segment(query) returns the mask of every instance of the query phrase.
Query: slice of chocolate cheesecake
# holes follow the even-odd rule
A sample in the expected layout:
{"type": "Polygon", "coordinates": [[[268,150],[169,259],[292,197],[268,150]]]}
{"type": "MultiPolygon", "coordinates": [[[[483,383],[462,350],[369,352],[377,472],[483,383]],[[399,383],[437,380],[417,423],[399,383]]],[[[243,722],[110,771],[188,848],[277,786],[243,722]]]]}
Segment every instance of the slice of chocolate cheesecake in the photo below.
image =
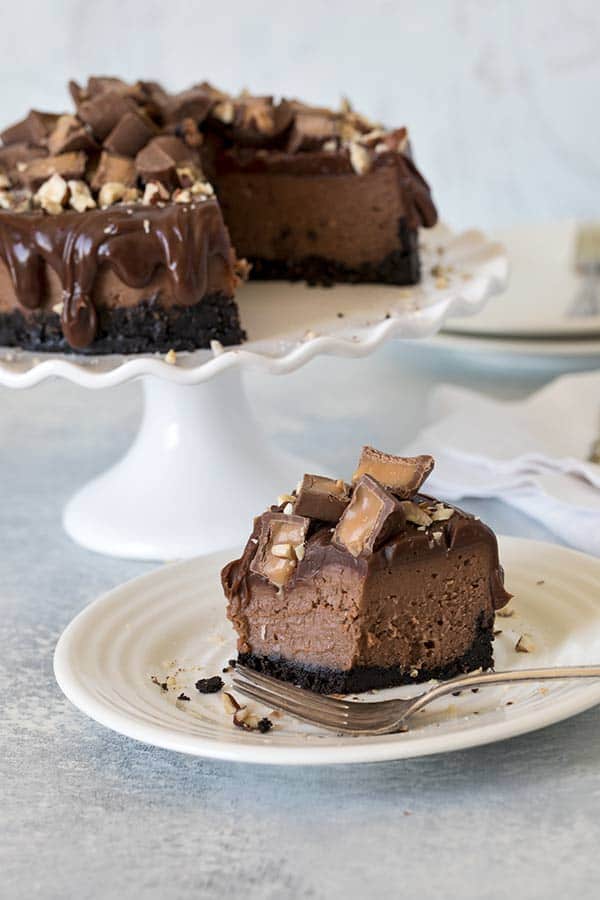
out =
{"type": "Polygon", "coordinates": [[[434,465],[431,457],[403,458],[364,448],[352,484],[307,474],[292,494],[257,518],[242,557],[229,563],[222,572],[222,583],[228,602],[227,613],[238,635],[239,661],[253,668],[321,693],[347,693],[433,679],[445,679],[470,670],[493,666],[494,611],[508,602],[495,534],[477,518],[421,493],[421,486],[434,465]]]}

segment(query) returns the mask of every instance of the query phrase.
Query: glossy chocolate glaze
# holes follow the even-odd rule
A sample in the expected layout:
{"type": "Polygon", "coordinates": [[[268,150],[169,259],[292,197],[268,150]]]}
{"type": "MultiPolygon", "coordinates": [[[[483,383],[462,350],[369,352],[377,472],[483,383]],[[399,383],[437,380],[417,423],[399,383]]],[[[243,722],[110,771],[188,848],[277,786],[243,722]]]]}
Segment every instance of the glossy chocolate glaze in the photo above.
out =
{"type": "Polygon", "coordinates": [[[224,261],[222,292],[232,297],[235,285],[234,256],[217,202],[211,199],[203,202],[187,204],[167,204],[162,207],[142,206],[114,206],[104,210],[92,210],[85,213],[67,212],[52,217],[39,213],[22,214],[0,211],[0,257],[8,269],[17,299],[25,309],[35,309],[42,305],[44,296],[45,265],[51,267],[60,280],[63,291],[62,325],[65,337],[72,348],[83,349],[93,342],[97,330],[97,314],[92,298],[94,282],[101,267],[109,267],[126,286],[142,289],[150,283],[157,270],[163,269],[167,274],[171,290],[169,300],[172,305],[187,306],[198,302],[206,292],[209,263],[212,257],[218,256],[224,261]]]}

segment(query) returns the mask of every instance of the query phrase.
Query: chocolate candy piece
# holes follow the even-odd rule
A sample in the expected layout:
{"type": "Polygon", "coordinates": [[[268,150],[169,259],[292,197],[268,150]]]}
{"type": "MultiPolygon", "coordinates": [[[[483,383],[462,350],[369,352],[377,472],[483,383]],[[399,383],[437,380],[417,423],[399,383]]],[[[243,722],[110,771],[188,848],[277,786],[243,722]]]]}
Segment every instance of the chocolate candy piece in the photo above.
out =
{"type": "Polygon", "coordinates": [[[129,158],[115,155],[103,151],[91,185],[94,190],[99,190],[104,184],[111,183],[118,183],[130,187],[135,186],[137,178],[136,170],[133,160],[129,158]]]}
{"type": "Polygon", "coordinates": [[[176,164],[172,157],[153,142],[151,142],[138,153],[135,160],[135,168],[145,183],[156,181],[161,183],[170,190],[174,189],[177,185],[176,170],[176,164]]]}
{"type": "Polygon", "coordinates": [[[304,544],[310,523],[308,518],[297,515],[288,515],[281,513],[266,513],[262,516],[257,550],[249,567],[251,571],[265,578],[277,587],[285,585],[294,572],[299,558],[303,556],[304,544]]]}
{"type": "Polygon", "coordinates": [[[17,143],[8,145],[4,147],[0,147],[0,168],[11,176],[11,181],[21,183],[21,171],[23,164],[31,160],[47,157],[48,154],[46,149],[39,147],[31,147],[24,143],[17,143]]]}
{"type": "Polygon", "coordinates": [[[271,96],[241,96],[232,101],[233,105],[233,114],[231,123],[226,122],[227,127],[231,129],[231,137],[243,146],[267,146],[285,131],[292,122],[293,115],[292,106],[285,100],[276,105],[271,96]]]}
{"type": "Polygon", "coordinates": [[[336,480],[319,475],[305,474],[301,483],[294,505],[294,514],[328,522],[337,522],[350,501],[350,488],[341,480],[336,480]]]}
{"type": "Polygon", "coordinates": [[[104,140],[123,116],[128,112],[136,109],[134,101],[117,90],[108,90],[97,95],[79,105],[77,112],[80,119],[91,127],[94,134],[100,141],[104,140]]]}
{"type": "Polygon", "coordinates": [[[35,159],[27,163],[21,173],[21,179],[30,189],[35,190],[54,174],[60,175],[64,180],[82,180],[84,175],[86,164],[86,155],[82,152],[72,152],[44,158],[35,159]]]}
{"type": "Polygon", "coordinates": [[[376,481],[368,475],[362,475],[356,485],[351,499],[335,529],[331,540],[334,545],[349,552],[353,557],[369,556],[379,544],[395,530],[399,530],[405,523],[404,513],[398,500],[388,492],[376,481]]]}
{"type": "Polygon", "coordinates": [[[54,114],[40,112],[35,110],[31,110],[26,118],[5,129],[0,133],[0,137],[4,145],[22,142],[35,145],[43,145],[48,135],[58,118],[58,116],[54,114]]]}
{"type": "Polygon", "coordinates": [[[156,181],[160,182],[171,190],[178,186],[176,170],[184,164],[196,161],[197,154],[180,139],[175,136],[167,135],[163,135],[153,138],[137,155],[135,161],[136,170],[145,182],[156,181]]]}
{"type": "Polygon", "coordinates": [[[308,107],[297,109],[294,116],[294,123],[288,141],[287,151],[293,153],[302,150],[310,151],[320,149],[327,141],[335,138],[338,133],[336,118],[329,110],[308,107]]]}
{"type": "Polygon", "coordinates": [[[205,119],[214,102],[211,91],[202,86],[196,86],[168,98],[164,111],[166,123],[178,122],[185,118],[191,118],[198,124],[205,119]]]}
{"type": "Polygon", "coordinates": [[[125,114],[116,124],[104,142],[104,147],[110,152],[114,154],[133,158],[152,138],[155,134],[155,129],[151,121],[145,116],[137,112],[132,111],[125,114]]]}
{"type": "Polygon", "coordinates": [[[357,481],[364,473],[369,475],[390,490],[397,496],[404,499],[409,498],[417,492],[434,467],[434,460],[431,456],[425,455],[414,457],[402,457],[384,453],[366,445],[362,450],[358,465],[353,477],[353,482],[357,481]]]}
{"type": "Polygon", "coordinates": [[[54,128],[48,138],[48,148],[53,156],[67,152],[80,151],[89,151],[97,149],[97,144],[90,131],[75,115],[64,115],[59,117],[54,128]]]}

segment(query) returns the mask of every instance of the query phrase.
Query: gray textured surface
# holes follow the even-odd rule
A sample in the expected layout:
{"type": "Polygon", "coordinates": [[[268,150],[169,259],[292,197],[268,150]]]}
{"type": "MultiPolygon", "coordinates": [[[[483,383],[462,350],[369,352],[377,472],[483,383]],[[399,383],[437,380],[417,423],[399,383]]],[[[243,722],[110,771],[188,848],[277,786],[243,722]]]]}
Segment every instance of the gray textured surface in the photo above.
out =
{"type": "MultiPolygon", "coordinates": [[[[600,708],[535,734],[466,752],[397,763],[309,770],[250,767],[183,757],[126,740],[85,718],[62,697],[52,676],[52,654],[57,637],[74,614],[99,593],[153,566],[97,556],[73,546],[60,529],[60,509],[74,488],[116,458],[131,437],[139,410],[136,385],[96,394],[55,382],[26,393],[0,391],[0,708],[0,897],[7,898],[219,897],[272,898],[395,896],[410,898],[597,898],[600,885],[598,850],[600,807],[600,708]]],[[[362,438],[383,441],[399,430],[408,438],[418,421],[419,400],[431,380],[441,376],[440,364],[425,353],[391,347],[368,362],[322,360],[286,380],[251,378],[252,396],[270,401],[270,424],[279,439],[347,469],[362,438]],[[328,376],[327,397],[306,389],[328,376]],[[400,418],[376,415],[391,399],[400,418]]],[[[491,524],[505,532],[543,537],[542,529],[498,504],[477,505],[491,524]]],[[[509,378],[477,376],[479,386],[504,396],[519,394],[535,385],[516,373],[509,378]]],[[[474,373],[447,372],[452,381],[472,382],[474,373]]]]}

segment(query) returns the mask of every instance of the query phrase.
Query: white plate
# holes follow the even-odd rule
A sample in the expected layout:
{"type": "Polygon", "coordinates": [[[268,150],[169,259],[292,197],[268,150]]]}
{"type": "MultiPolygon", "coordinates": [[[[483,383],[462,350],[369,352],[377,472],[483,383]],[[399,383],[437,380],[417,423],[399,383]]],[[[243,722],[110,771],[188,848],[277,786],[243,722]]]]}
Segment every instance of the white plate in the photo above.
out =
{"type": "Polygon", "coordinates": [[[462,364],[468,362],[484,368],[493,368],[505,371],[514,369],[516,364],[520,369],[561,372],[595,369],[600,367],[600,339],[556,339],[496,338],[475,335],[443,332],[429,339],[424,343],[432,348],[456,355],[462,364]]]}
{"type": "MultiPolygon", "coordinates": [[[[192,687],[198,678],[218,674],[234,652],[234,634],[224,615],[225,603],[219,586],[219,569],[232,555],[227,553],[171,565],[132,581],[99,598],[75,618],[59,639],[53,665],[60,688],[77,707],[105,726],[140,741],[189,754],[246,762],[277,764],[324,764],[377,761],[426,755],[492,742],[544,727],[600,703],[600,683],[566,681],[546,687],[528,686],[491,688],[442,700],[421,714],[408,733],[373,738],[340,736],[301,724],[288,717],[274,720],[276,726],[266,735],[239,730],[225,713],[220,695],[201,695],[192,687]],[[177,688],[166,693],[150,679],[177,673],[177,688]],[[175,701],[181,689],[193,699],[188,703],[175,701]]],[[[513,618],[497,618],[496,662],[497,668],[600,663],[600,561],[558,546],[512,538],[501,538],[501,556],[507,572],[507,587],[515,594],[513,618]],[[529,654],[515,653],[514,644],[523,631],[532,634],[537,650],[529,654]]],[[[410,686],[379,692],[379,696],[405,696],[422,688],[410,686]]]]}
{"type": "Polygon", "coordinates": [[[474,319],[453,317],[445,326],[446,331],[492,336],[516,336],[534,338],[600,336],[600,316],[576,317],[570,313],[581,282],[573,267],[573,256],[577,224],[574,220],[518,227],[499,232],[498,237],[507,247],[510,263],[511,275],[507,291],[493,302],[474,319]]]}

